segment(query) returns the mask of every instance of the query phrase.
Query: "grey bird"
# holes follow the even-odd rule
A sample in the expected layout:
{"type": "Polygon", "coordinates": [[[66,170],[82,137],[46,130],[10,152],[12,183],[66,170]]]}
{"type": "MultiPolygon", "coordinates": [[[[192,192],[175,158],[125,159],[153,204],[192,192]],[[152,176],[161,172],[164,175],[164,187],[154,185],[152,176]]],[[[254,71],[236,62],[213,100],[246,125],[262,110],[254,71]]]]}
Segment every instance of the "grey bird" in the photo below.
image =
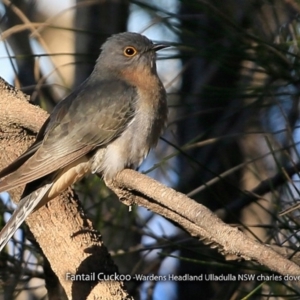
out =
{"type": "Polygon", "coordinates": [[[102,51],[89,78],[84,82],[72,93],[56,105],[53,111],[40,130],[34,143],[28,150],[7,167],[0,172],[0,178],[5,178],[0,181],[0,192],[7,191],[22,185],[27,185],[22,198],[12,216],[0,233],[0,252],[29,214],[64,191],[67,187],[78,181],[87,174],[92,173],[100,174],[105,180],[112,180],[114,176],[125,168],[137,168],[147,155],[150,149],[156,145],[167,121],[167,105],[165,89],[157,74],[156,67],[156,51],[168,46],[154,43],[144,36],[136,33],[125,32],[111,36],[101,47],[102,51]]]}

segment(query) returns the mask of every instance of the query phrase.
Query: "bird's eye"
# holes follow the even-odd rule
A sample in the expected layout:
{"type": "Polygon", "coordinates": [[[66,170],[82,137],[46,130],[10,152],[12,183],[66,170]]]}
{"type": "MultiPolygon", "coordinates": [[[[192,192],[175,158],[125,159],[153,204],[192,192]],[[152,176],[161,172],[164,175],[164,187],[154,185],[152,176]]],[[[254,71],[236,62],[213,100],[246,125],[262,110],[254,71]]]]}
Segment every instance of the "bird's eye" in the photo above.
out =
{"type": "Polygon", "coordinates": [[[132,56],[136,55],[137,51],[134,47],[130,46],[129,46],[125,48],[124,51],[124,55],[128,57],[134,57],[132,56]]]}

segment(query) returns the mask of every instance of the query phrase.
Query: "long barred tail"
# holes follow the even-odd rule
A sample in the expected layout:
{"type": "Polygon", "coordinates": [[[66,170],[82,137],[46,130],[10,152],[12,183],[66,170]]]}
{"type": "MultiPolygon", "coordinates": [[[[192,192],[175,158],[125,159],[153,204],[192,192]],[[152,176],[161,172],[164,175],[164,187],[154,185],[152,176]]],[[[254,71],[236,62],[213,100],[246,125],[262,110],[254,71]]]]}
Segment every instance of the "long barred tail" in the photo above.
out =
{"type": "Polygon", "coordinates": [[[42,187],[20,200],[16,209],[11,217],[7,223],[3,228],[0,233],[0,252],[24,221],[30,213],[34,210],[41,200],[42,200],[53,184],[54,183],[49,183],[42,187]]]}

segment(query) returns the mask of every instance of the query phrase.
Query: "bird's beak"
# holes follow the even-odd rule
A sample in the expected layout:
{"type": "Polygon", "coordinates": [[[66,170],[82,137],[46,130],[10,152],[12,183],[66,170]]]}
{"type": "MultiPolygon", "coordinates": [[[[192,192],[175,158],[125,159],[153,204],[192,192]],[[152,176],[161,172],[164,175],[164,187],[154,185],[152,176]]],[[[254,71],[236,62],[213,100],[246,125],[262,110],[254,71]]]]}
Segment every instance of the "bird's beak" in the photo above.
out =
{"type": "Polygon", "coordinates": [[[154,46],[153,44],[152,50],[157,51],[158,51],[165,48],[170,47],[169,45],[161,44],[155,44],[154,46]]]}

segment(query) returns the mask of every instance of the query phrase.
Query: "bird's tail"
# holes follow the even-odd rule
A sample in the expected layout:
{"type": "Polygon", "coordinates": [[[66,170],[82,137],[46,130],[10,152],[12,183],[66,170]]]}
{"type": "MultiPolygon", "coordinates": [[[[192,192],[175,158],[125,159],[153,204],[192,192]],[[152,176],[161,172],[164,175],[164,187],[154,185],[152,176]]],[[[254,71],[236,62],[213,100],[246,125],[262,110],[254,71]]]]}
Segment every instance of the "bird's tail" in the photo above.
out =
{"type": "Polygon", "coordinates": [[[15,211],[7,223],[3,228],[0,233],[0,252],[24,221],[26,218],[36,207],[48,192],[52,186],[54,182],[47,184],[32,193],[20,200],[15,211]]]}

